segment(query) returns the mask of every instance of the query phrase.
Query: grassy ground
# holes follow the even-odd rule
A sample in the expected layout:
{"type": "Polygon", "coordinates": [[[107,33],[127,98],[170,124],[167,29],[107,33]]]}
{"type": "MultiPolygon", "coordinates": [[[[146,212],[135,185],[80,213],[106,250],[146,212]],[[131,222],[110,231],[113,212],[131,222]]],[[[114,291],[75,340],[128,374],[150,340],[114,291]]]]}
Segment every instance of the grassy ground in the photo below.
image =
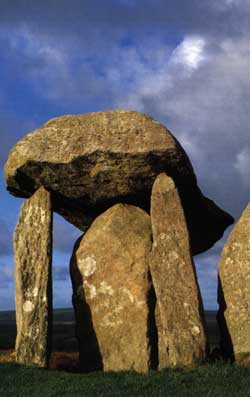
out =
{"type": "Polygon", "coordinates": [[[25,367],[19,367],[12,363],[0,364],[0,395],[4,397],[14,396],[23,397],[36,396],[40,397],[65,396],[70,396],[99,397],[104,396],[121,397],[125,396],[136,397],[159,397],[164,396],[183,397],[187,396],[194,397],[201,397],[205,396],[216,397],[246,397],[250,396],[250,367],[237,367],[223,364],[203,365],[195,369],[188,371],[170,371],[152,372],[147,375],[143,375],[129,372],[111,373],[93,373],[88,375],[67,373],[62,371],[44,370],[25,367]]]}
{"type": "MultiPolygon", "coordinates": [[[[2,362],[13,360],[7,349],[13,349],[15,338],[15,317],[13,312],[0,312],[0,397],[16,396],[20,397],[39,396],[43,397],[58,396],[76,396],[93,397],[110,396],[151,397],[170,396],[179,397],[188,396],[193,397],[198,396],[223,397],[238,396],[250,397],[250,367],[227,365],[220,362],[212,364],[203,364],[192,370],[166,370],[158,372],[151,372],[147,375],[138,374],[130,372],[84,374],[53,370],[47,370],[18,366],[12,362],[2,362]]],[[[76,358],[77,345],[74,335],[74,317],[71,309],[62,309],[54,311],[54,350],[58,352],[54,354],[54,363],[59,361],[60,365],[55,364],[52,368],[71,368],[73,371],[76,358]],[[70,359],[74,359],[71,366],[70,359]]],[[[218,346],[218,331],[215,318],[215,312],[206,312],[207,323],[210,343],[212,348],[218,346]]]]}

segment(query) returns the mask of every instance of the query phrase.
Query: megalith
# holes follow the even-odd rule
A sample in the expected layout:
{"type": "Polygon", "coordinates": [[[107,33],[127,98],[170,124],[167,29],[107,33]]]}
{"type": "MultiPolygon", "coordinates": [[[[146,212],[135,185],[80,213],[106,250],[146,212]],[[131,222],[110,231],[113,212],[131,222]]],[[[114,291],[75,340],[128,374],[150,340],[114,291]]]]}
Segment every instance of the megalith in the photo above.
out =
{"type": "Polygon", "coordinates": [[[52,193],[53,209],[84,232],[96,217],[116,203],[125,203],[140,207],[149,213],[150,207],[150,198],[153,182],[159,173],[165,172],[173,178],[178,188],[189,228],[192,253],[196,254],[207,250],[223,235],[224,231],[233,221],[232,217],[203,195],[199,188],[190,160],[178,141],[167,128],[148,116],[134,111],[122,110],[114,110],[78,115],[67,115],[50,120],[40,128],[24,137],[12,148],[5,166],[5,175],[7,187],[11,194],[21,197],[29,197],[42,185],[52,193]]]}
{"type": "Polygon", "coordinates": [[[207,346],[207,340],[204,325],[203,307],[194,265],[191,254],[189,236],[184,213],[178,191],[172,178],[162,172],[156,179],[153,186],[151,200],[151,219],[153,235],[153,245],[150,264],[150,269],[157,300],[157,306],[156,317],[158,325],[159,355],[159,368],[191,366],[196,361],[205,357],[207,346]]]}
{"type": "Polygon", "coordinates": [[[50,193],[44,188],[40,187],[22,206],[18,223],[14,235],[15,273],[15,278],[16,292],[15,290],[17,331],[16,344],[16,362],[29,365],[35,364],[41,367],[47,367],[50,353],[51,343],[52,299],[51,263],[52,253],[52,213],[50,193]]]}
{"type": "Polygon", "coordinates": [[[249,328],[250,320],[250,206],[248,205],[241,216],[239,220],[233,229],[223,250],[221,260],[219,266],[219,278],[218,295],[219,311],[217,316],[221,335],[221,345],[225,358],[234,361],[240,362],[245,356],[250,354],[250,332],[249,328]]]}
{"type": "Polygon", "coordinates": [[[221,237],[228,226],[233,223],[233,218],[201,193],[189,158],[180,144],[168,129],[145,114],[126,110],[113,110],[77,115],[66,115],[50,120],[40,128],[22,138],[11,150],[5,166],[6,189],[13,195],[26,198],[15,233],[17,336],[16,344],[17,362],[47,366],[50,351],[52,296],[51,287],[52,209],[85,233],[75,246],[70,265],[77,333],[80,349],[81,368],[86,371],[99,369],[110,370],[134,370],[144,372],[151,368],[190,365],[196,360],[204,357],[207,343],[204,328],[203,308],[192,256],[208,249],[221,237]],[[152,246],[152,227],[154,245],[152,246]]]}
{"type": "Polygon", "coordinates": [[[156,365],[155,360],[157,345],[154,339],[154,315],[155,301],[149,271],[149,260],[151,249],[151,227],[149,215],[141,209],[134,206],[122,204],[116,204],[97,218],[83,237],[76,244],[70,265],[73,290],[73,303],[75,311],[77,332],[82,370],[87,371],[102,369],[108,371],[134,370],[140,372],[145,372],[156,365]]]}

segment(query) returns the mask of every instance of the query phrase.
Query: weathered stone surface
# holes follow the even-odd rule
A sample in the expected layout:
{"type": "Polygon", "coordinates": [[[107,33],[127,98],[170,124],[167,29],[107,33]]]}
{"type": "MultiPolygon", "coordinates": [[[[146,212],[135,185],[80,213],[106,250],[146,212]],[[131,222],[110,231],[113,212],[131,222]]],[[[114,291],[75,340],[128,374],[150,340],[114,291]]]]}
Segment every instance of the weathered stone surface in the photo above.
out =
{"type": "Polygon", "coordinates": [[[152,189],[151,206],[151,219],[153,234],[153,246],[150,265],[150,269],[155,290],[159,314],[156,313],[158,328],[159,350],[159,368],[170,367],[179,367],[191,365],[198,359],[203,359],[206,353],[207,343],[204,325],[203,307],[193,262],[190,251],[189,237],[184,214],[178,192],[172,179],[163,173],[157,177],[152,189]]]}
{"type": "Polygon", "coordinates": [[[122,202],[139,206],[149,212],[151,191],[154,180],[160,172],[164,171],[173,178],[180,192],[190,232],[192,250],[194,254],[208,249],[221,237],[226,227],[233,222],[233,218],[220,209],[210,200],[204,197],[197,186],[196,178],[189,160],[181,146],[167,129],[149,117],[133,111],[118,110],[80,115],[68,115],[51,120],[39,129],[27,135],[17,143],[10,153],[5,169],[7,188],[12,194],[23,197],[28,197],[42,184],[52,193],[53,209],[84,231],[94,218],[114,204],[122,202]]]}
{"type": "Polygon", "coordinates": [[[249,328],[250,320],[250,206],[248,205],[233,230],[223,250],[221,260],[219,267],[219,281],[218,296],[219,310],[218,317],[221,334],[221,346],[226,358],[239,362],[250,353],[250,332],[249,328]]]}
{"type": "Polygon", "coordinates": [[[71,274],[73,289],[73,297],[77,326],[77,336],[79,341],[80,359],[83,370],[88,371],[99,369],[115,371],[122,370],[132,370],[145,372],[151,367],[155,367],[157,345],[154,340],[155,336],[154,312],[155,304],[149,272],[148,263],[151,250],[151,230],[150,217],[142,210],[136,207],[123,204],[116,204],[96,219],[82,239],[77,242],[71,261],[71,274]]]}
{"type": "Polygon", "coordinates": [[[17,362],[29,365],[35,364],[41,367],[47,367],[50,351],[50,347],[52,312],[51,268],[52,246],[52,217],[50,193],[41,187],[32,197],[23,204],[20,215],[19,221],[14,234],[15,270],[16,296],[16,317],[17,327],[16,350],[16,358],[17,362]]]}

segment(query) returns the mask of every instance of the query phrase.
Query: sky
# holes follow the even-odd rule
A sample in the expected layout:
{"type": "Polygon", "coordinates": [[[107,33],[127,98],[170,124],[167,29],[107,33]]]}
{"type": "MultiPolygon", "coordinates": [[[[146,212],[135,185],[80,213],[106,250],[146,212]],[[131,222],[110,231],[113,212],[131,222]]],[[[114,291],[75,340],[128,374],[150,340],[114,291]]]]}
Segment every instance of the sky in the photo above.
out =
{"type": "MultiPolygon", "coordinates": [[[[180,142],[191,160],[202,191],[237,220],[250,200],[249,172],[250,168],[250,77],[250,0],[89,0],[45,0],[41,1],[25,0],[0,0],[0,273],[0,310],[14,310],[13,255],[12,238],[22,200],[11,196],[5,189],[3,167],[12,146],[27,133],[39,127],[49,119],[64,114],[74,114],[119,108],[135,110],[148,114],[168,127],[180,142]]],[[[71,307],[71,287],[69,273],[69,262],[74,243],[82,233],[56,214],[54,218],[53,290],[55,307],[71,307]]],[[[217,271],[221,251],[231,229],[229,228],[223,239],[207,252],[194,257],[205,309],[216,309],[217,271]]]]}

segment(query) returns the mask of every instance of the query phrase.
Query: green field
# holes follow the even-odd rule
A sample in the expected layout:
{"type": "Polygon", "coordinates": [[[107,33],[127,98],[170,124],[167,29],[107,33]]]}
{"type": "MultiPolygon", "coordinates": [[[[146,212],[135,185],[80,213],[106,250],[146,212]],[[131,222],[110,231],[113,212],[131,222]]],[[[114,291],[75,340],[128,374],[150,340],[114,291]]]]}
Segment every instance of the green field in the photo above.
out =
{"type": "Polygon", "coordinates": [[[14,396],[23,397],[29,397],[38,396],[42,397],[63,396],[106,397],[110,396],[149,397],[159,397],[164,396],[183,397],[185,396],[196,397],[246,397],[250,396],[250,367],[237,367],[223,364],[203,365],[193,370],[188,371],[174,370],[166,370],[158,372],[151,372],[147,375],[128,372],[110,373],[74,374],[61,371],[36,369],[24,367],[19,367],[12,363],[0,364],[0,395],[4,397],[14,396]]]}
{"type": "MultiPolygon", "coordinates": [[[[241,397],[250,397],[250,367],[231,365],[220,362],[214,363],[201,363],[198,367],[191,370],[167,370],[156,372],[152,371],[146,375],[129,372],[80,374],[54,370],[46,370],[19,366],[14,363],[0,363],[0,397],[17,396],[21,397],[38,396],[82,396],[91,397],[108,396],[153,397],[164,396],[188,396],[193,397],[197,396],[222,397],[234,396],[241,397]]],[[[72,352],[77,351],[77,345],[74,335],[74,317],[72,309],[62,309],[54,311],[54,350],[72,352]]],[[[0,350],[13,349],[15,338],[15,312],[0,312],[0,350]]],[[[212,347],[218,346],[218,332],[215,317],[216,312],[206,312],[209,337],[212,347]]]]}

